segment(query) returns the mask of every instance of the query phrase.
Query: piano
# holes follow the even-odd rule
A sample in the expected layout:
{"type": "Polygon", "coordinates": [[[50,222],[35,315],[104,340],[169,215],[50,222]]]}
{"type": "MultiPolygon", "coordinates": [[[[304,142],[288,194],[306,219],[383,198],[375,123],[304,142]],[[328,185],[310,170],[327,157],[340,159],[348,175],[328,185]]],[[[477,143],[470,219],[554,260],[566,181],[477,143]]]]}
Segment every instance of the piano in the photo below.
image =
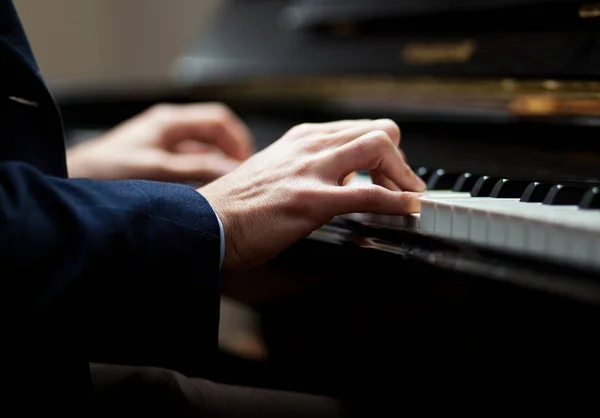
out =
{"type": "MultiPolygon", "coordinates": [[[[456,408],[472,406],[468,394],[513,404],[533,387],[565,393],[599,368],[596,332],[600,318],[600,13],[599,3],[568,0],[420,0],[234,0],[227,2],[214,24],[172,63],[172,87],[167,94],[111,96],[99,100],[59,97],[69,136],[75,142],[85,131],[102,128],[158,101],[223,101],[249,124],[261,150],[295,124],[351,118],[393,118],[402,129],[401,145],[410,163],[428,185],[419,213],[403,217],[362,213],[341,215],[267,264],[251,271],[223,274],[223,293],[254,308],[262,318],[261,336],[269,357],[249,364],[231,381],[317,392],[358,399],[371,408],[406,394],[403,401],[428,407],[416,401],[451,393],[456,408]]],[[[358,172],[347,187],[371,181],[367,173],[358,172]]]]}
{"type": "MultiPolygon", "coordinates": [[[[324,108],[351,115],[393,116],[404,130],[402,145],[430,187],[421,215],[405,219],[362,215],[346,217],[355,221],[402,228],[410,225],[420,233],[530,257],[554,261],[597,270],[600,265],[598,173],[596,130],[599,108],[597,79],[600,64],[594,54],[598,21],[591,6],[577,1],[535,1],[439,2],[325,0],[321,1],[236,1],[217,28],[204,41],[174,62],[174,80],[188,88],[209,86],[227,101],[244,98],[264,105],[275,101],[302,103],[308,109],[324,108]]],[[[359,182],[369,178],[363,175],[355,178],[359,182]]],[[[600,296],[594,291],[588,297],[600,296]]]]}

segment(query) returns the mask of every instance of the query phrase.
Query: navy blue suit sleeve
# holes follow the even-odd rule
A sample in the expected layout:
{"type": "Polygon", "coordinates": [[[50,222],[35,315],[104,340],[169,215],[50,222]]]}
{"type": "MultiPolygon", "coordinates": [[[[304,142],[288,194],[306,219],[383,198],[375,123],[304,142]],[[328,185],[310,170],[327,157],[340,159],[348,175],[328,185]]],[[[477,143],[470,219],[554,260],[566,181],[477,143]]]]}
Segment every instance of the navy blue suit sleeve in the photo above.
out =
{"type": "Polygon", "coordinates": [[[156,306],[161,303],[161,297],[170,293],[176,295],[203,294],[214,300],[218,291],[220,232],[218,221],[210,205],[199,192],[188,186],[146,181],[99,181],[48,177],[25,163],[0,163],[0,252],[3,262],[2,280],[3,294],[18,300],[18,310],[26,309],[32,315],[60,310],[68,316],[84,314],[101,298],[105,310],[125,293],[132,310],[144,306],[156,306]]]}

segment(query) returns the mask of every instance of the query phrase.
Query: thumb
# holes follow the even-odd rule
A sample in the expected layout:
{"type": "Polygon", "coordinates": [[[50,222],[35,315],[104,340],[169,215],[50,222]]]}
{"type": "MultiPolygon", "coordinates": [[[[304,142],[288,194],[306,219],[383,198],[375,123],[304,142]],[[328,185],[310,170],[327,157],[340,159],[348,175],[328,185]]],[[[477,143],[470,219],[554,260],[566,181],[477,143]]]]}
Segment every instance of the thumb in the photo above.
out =
{"type": "Polygon", "coordinates": [[[332,204],[327,207],[335,211],[334,216],[349,213],[370,213],[390,215],[406,215],[420,212],[420,202],[419,198],[423,196],[423,193],[397,191],[388,189],[377,185],[366,185],[368,186],[346,187],[335,187],[330,190],[330,194],[333,199],[332,204]]]}

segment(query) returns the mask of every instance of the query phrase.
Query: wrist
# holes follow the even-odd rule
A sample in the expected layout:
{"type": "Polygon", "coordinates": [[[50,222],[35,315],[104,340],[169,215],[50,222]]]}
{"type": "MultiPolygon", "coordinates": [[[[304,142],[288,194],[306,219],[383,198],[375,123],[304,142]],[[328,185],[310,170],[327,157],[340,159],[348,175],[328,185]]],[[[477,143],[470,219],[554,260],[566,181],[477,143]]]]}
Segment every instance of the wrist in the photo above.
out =
{"type": "Polygon", "coordinates": [[[221,261],[220,265],[223,269],[227,269],[231,267],[231,261],[237,254],[235,250],[234,239],[235,228],[232,224],[232,220],[225,209],[227,207],[223,200],[216,194],[211,193],[207,190],[208,185],[196,189],[210,205],[219,223],[221,230],[221,261]]]}
{"type": "Polygon", "coordinates": [[[119,163],[118,155],[110,152],[111,150],[104,146],[104,142],[99,137],[76,145],[68,149],[66,154],[67,160],[68,173],[70,178],[84,178],[100,180],[110,180],[129,179],[134,177],[128,176],[126,172],[119,163]]]}
{"type": "Polygon", "coordinates": [[[90,174],[90,162],[88,160],[89,151],[87,151],[87,144],[78,144],[67,149],[66,155],[69,178],[88,178],[92,177],[90,174]]]}
{"type": "Polygon", "coordinates": [[[220,235],[220,252],[219,265],[219,269],[221,269],[223,264],[225,253],[225,236],[224,227],[216,211],[213,209],[214,214],[215,212],[215,218],[216,216],[219,225],[220,235]]]}

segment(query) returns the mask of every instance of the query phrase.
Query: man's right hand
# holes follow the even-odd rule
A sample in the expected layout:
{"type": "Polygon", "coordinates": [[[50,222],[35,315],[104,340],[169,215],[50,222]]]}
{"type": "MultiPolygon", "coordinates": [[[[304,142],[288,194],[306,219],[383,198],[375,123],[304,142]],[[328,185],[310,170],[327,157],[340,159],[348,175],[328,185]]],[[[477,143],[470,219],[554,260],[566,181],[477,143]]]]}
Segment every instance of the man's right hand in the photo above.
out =
{"type": "Polygon", "coordinates": [[[293,127],[283,137],[249,159],[233,171],[197,190],[209,201],[223,223],[225,238],[224,270],[250,267],[268,260],[338,215],[363,212],[399,215],[414,213],[420,210],[419,197],[426,186],[407,164],[399,148],[400,128],[390,119],[340,121],[318,124],[304,124],[293,127]],[[344,178],[357,170],[369,170],[374,184],[357,187],[344,185],[344,178]]]}

